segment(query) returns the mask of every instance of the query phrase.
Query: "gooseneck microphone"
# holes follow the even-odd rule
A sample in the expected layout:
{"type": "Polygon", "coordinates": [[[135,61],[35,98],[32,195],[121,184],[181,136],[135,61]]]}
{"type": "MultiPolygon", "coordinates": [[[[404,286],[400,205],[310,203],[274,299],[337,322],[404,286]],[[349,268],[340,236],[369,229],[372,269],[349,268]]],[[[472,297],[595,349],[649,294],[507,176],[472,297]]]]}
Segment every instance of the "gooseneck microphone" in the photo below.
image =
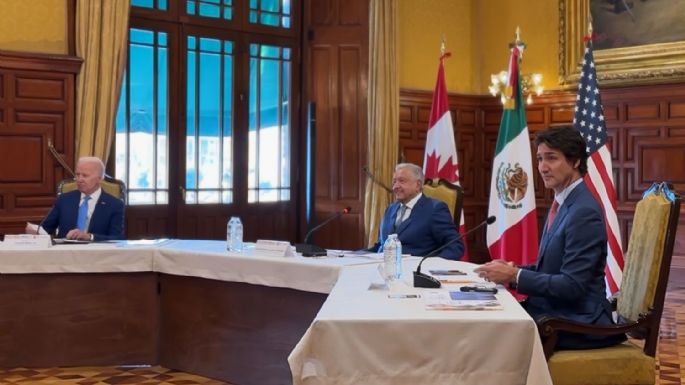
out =
{"type": "MultiPolygon", "coordinates": [[[[45,216],[43,216],[37,227],[36,231],[36,235],[40,235],[40,230],[42,227],[45,221],[50,215],[54,209],[55,207],[55,205],[53,205],[45,216]]],[[[49,233],[48,233],[48,235],[53,235],[49,233]]],[[[47,229],[46,232],[47,234],[47,229]]]]}
{"type": "Polygon", "coordinates": [[[352,211],[352,208],[348,206],[341,211],[335,213],[313,228],[307,232],[304,238],[303,243],[299,244],[296,244],[296,251],[301,253],[304,257],[313,256],[323,256],[327,255],[327,250],[316,245],[309,244],[309,239],[313,233],[332,221],[337,218],[352,211]]]}
{"type": "Polygon", "coordinates": [[[450,245],[464,238],[471,233],[480,228],[486,225],[490,225],[496,221],[496,216],[490,216],[479,224],[462,234],[461,233],[455,238],[426,254],[421,260],[417,267],[416,271],[413,273],[414,277],[414,287],[429,288],[441,288],[441,283],[435,278],[421,272],[421,265],[426,259],[437,256],[438,253],[450,245]]]}

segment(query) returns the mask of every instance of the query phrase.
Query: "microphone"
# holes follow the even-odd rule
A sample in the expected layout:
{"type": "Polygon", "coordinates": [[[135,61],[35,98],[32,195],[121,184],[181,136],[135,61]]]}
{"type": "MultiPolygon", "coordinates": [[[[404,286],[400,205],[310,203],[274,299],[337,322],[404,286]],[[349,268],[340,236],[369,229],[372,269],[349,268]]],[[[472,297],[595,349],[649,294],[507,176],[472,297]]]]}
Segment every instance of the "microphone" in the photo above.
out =
{"type": "Polygon", "coordinates": [[[304,257],[315,256],[323,256],[327,255],[327,250],[316,245],[309,244],[309,239],[313,233],[335,219],[343,215],[351,212],[352,208],[348,206],[341,211],[335,213],[326,219],[318,225],[314,227],[308,231],[304,238],[303,243],[299,244],[296,244],[296,251],[301,253],[304,257]]]}
{"type": "Polygon", "coordinates": [[[376,178],[375,175],[370,172],[369,168],[366,165],[362,167],[362,169],[368,178],[388,192],[392,194],[393,192],[392,188],[389,187],[385,184],[376,178]]]}
{"type": "Polygon", "coordinates": [[[429,288],[441,288],[441,283],[435,278],[421,272],[421,264],[427,259],[436,256],[439,252],[443,250],[448,246],[464,238],[471,233],[480,228],[486,225],[490,225],[496,221],[496,216],[490,216],[482,222],[462,234],[461,233],[455,238],[435,249],[424,256],[419,263],[415,272],[413,273],[414,277],[414,287],[429,288]]]}
{"type": "MultiPolygon", "coordinates": [[[[50,215],[54,209],[55,207],[55,205],[53,205],[45,216],[43,217],[42,218],[37,227],[35,236],[36,235],[40,235],[40,230],[42,227],[45,221],[50,215]]],[[[48,235],[52,236],[53,235],[48,233],[48,235]]],[[[47,234],[47,229],[46,232],[47,234]]]]}

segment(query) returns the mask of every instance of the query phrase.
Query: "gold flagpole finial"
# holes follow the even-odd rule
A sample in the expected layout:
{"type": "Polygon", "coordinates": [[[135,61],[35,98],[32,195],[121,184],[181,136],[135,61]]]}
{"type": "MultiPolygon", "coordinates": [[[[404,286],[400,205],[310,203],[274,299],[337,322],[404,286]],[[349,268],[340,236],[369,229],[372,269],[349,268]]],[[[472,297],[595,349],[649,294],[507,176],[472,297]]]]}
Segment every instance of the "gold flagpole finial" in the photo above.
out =
{"type": "Polygon", "coordinates": [[[444,33],[443,32],[441,40],[441,44],[440,49],[441,55],[444,55],[446,51],[446,38],[444,33]]]}
{"type": "Polygon", "coordinates": [[[592,36],[593,30],[592,23],[592,19],[590,15],[588,18],[588,35],[591,36],[592,36]]]}
{"type": "Polygon", "coordinates": [[[516,28],[516,37],[515,42],[518,46],[518,42],[519,44],[521,40],[520,39],[520,28],[518,25],[516,28]]]}

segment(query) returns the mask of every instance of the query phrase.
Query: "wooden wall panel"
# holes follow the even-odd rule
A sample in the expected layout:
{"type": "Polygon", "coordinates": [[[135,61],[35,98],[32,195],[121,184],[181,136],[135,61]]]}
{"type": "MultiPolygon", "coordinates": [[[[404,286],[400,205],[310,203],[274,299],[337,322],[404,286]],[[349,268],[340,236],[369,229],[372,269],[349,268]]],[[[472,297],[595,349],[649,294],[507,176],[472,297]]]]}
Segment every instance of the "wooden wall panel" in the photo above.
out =
{"type": "Polygon", "coordinates": [[[26,221],[41,221],[54,201],[57,183],[68,176],[48,151],[48,142],[52,143],[68,164],[74,164],[74,149],[75,77],[81,63],[80,59],[67,56],[0,52],[0,233],[23,233],[26,221]]]}
{"type": "MultiPolygon", "coordinates": [[[[617,192],[617,209],[624,250],[626,248],[635,205],[644,190],[655,180],[665,180],[673,184],[678,192],[685,195],[685,84],[671,84],[605,89],[602,93],[617,192]]],[[[501,117],[501,109],[498,99],[487,96],[472,96],[450,95],[449,101],[455,128],[462,185],[465,191],[464,213],[468,228],[486,218],[493,154],[501,117]]],[[[401,90],[400,129],[403,134],[400,139],[400,151],[414,155],[409,160],[421,164],[428,124],[420,113],[430,108],[432,93],[425,91],[401,90]]],[[[551,92],[536,98],[533,105],[527,108],[527,119],[532,140],[536,132],[551,125],[570,124],[573,118],[575,98],[575,90],[551,92]]],[[[539,227],[543,223],[553,194],[545,189],[538,174],[534,171],[539,227]]],[[[468,238],[470,253],[475,261],[489,260],[484,234],[477,233],[468,238]]],[[[675,249],[676,254],[685,254],[685,217],[681,215],[675,249]]],[[[531,142],[532,154],[536,152],[531,142]]]]}
{"type": "Polygon", "coordinates": [[[361,44],[353,47],[340,47],[340,93],[339,97],[341,110],[337,157],[336,161],[340,183],[338,183],[338,197],[343,200],[363,201],[361,185],[361,175],[359,171],[363,165],[361,156],[365,151],[365,144],[366,131],[360,132],[359,127],[366,125],[366,114],[361,113],[367,109],[360,103],[366,100],[364,95],[366,91],[360,81],[360,73],[364,70],[363,63],[366,52],[360,52],[361,44]]]}
{"type": "Polygon", "coordinates": [[[312,239],[316,243],[326,247],[355,249],[362,247],[364,242],[363,203],[366,180],[361,168],[366,164],[367,142],[368,13],[369,0],[306,0],[305,5],[305,36],[309,39],[305,43],[303,66],[304,79],[303,102],[316,102],[315,210],[314,221],[307,225],[304,215],[300,221],[300,241],[311,227],[349,206],[353,209],[350,214],[334,221],[316,233],[312,239]]]}

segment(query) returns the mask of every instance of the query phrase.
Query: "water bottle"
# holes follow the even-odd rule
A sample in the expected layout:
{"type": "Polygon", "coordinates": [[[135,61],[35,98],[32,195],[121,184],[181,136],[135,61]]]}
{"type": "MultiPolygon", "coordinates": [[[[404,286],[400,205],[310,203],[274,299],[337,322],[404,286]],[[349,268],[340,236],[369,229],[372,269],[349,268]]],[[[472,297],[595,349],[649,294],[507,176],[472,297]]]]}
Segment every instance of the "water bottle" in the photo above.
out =
{"type": "Polygon", "coordinates": [[[402,262],[401,258],[402,252],[402,246],[396,234],[390,234],[383,245],[384,261],[384,278],[389,287],[392,288],[393,284],[401,278],[402,270],[402,262]]]}
{"type": "Polygon", "coordinates": [[[241,221],[238,217],[232,216],[228,222],[227,227],[227,250],[230,251],[241,252],[243,248],[243,226],[241,221]]]}
{"type": "Polygon", "coordinates": [[[243,225],[239,217],[235,217],[234,230],[232,234],[233,238],[233,243],[234,251],[242,252],[243,248],[243,225]]]}
{"type": "Polygon", "coordinates": [[[234,231],[233,230],[235,221],[235,217],[231,217],[228,222],[227,224],[226,235],[226,247],[228,251],[232,251],[234,249],[233,242],[233,237],[232,235],[234,231]]]}

